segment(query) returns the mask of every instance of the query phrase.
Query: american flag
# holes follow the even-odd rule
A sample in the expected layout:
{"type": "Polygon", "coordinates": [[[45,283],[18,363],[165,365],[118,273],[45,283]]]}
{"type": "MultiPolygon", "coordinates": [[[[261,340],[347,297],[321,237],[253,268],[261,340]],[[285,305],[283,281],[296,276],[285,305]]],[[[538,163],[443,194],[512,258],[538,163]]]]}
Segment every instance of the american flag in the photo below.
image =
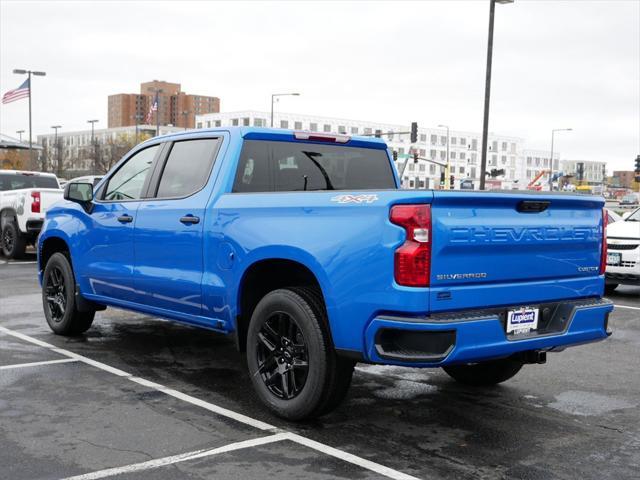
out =
{"type": "Polygon", "coordinates": [[[2,98],[2,104],[6,104],[29,96],[30,86],[29,79],[26,79],[17,89],[11,90],[5,93],[2,98]]]}
{"type": "Polygon", "coordinates": [[[156,93],[154,100],[152,104],[146,117],[145,122],[146,124],[150,124],[152,118],[153,112],[157,112],[158,108],[158,94],[156,93]]]}

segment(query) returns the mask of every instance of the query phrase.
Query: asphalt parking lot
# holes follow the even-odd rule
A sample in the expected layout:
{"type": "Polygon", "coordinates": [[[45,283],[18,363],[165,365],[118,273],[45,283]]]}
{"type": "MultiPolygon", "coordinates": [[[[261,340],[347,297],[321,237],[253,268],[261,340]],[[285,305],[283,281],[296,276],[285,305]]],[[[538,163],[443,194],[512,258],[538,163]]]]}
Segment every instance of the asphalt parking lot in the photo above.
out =
{"type": "Polygon", "coordinates": [[[111,309],[98,313],[93,326],[84,337],[69,339],[52,335],[43,317],[34,256],[25,261],[7,262],[0,257],[0,479],[124,478],[143,479],[309,478],[314,479],[416,478],[633,479],[640,469],[640,288],[622,287],[611,298],[617,306],[609,322],[615,334],[607,341],[570,349],[560,354],[550,354],[547,365],[526,366],[516,378],[494,389],[474,389],[457,385],[441,371],[358,365],[348,400],[335,412],[313,423],[291,424],[269,415],[254,396],[244,369],[244,358],[236,352],[232,339],[133,313],[111,309]]]}

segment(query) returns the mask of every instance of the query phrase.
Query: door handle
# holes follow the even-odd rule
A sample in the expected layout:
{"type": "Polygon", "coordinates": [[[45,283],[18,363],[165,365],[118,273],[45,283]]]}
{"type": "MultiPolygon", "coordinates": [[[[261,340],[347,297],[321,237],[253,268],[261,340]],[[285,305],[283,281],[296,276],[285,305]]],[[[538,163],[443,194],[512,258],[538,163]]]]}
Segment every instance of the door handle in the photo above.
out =
{"type": "Polygon", "coordinates": [[[180,218],[180,222],[184,224],[198,224],[200,220],[199,217],[190,214],[180,218]]]}
{"type": "Polygon", "coordinates": [[[133,221],[133,217],[127,214],[126,214],[118,217],[117,220],[122,223],[129,223],[133,221]]]}

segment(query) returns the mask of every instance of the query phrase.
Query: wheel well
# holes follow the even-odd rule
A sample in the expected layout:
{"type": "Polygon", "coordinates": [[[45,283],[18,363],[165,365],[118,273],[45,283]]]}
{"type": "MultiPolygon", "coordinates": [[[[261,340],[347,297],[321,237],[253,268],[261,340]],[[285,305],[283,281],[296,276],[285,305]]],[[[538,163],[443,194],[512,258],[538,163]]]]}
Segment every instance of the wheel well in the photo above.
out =
{"type": "Polygon", "coordinates": [[[320,286],[314,274],[304,265],[295,261],[280,259],[271,259],[257,262],[250,266],[244,274],[239,287],[239,294],[236,339],[239,351],[246,351],[246,339],[249,323],[254,310],[261,299],[270,292],[285,287],[301,286],[316,287],[324,300],[320,286]]]}
{"type": "Polygon", "coordinates": [[[16,212],[12,209],[10,208],[6,208],[0,212],[0,230],[2,229],[7,221],[10,221],[17,218],[16,212]]]}
{"type": "Polygon", "coordinates": [[[69,254],[69,248],[66,242],[62,239],[58,237],[51,237],[46,239],[43,243],[39,259],[40,262],[39,267],[41,271],[43,271],[49,259],[53,254],[58,252],[65,253],[69,254]]]}

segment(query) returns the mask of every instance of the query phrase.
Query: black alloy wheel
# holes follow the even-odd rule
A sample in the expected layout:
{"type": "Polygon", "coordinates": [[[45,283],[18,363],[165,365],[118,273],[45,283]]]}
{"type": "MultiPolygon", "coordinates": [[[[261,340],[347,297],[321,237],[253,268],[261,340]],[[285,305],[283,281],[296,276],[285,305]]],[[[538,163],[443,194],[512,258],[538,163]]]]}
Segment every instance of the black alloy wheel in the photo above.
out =
{"type": "Polygon", "coordinates": [[[11,252],[14,250],[15,242],[14,231],[10,228],[5,228],[2,232],[2,244],[4,248],[7,252],[11,252]]]}
{"type": "Polygon", "coordinates": [[[52,319],[56,324],[63,320],[67,305],[66,291],[63,273],[60,267],[56,266],[51,268],[45,280],[45,294],[47,303],[50,311],[52,319]]]}
{"type": "Polygon", "coordinates": [[[259,365],[255,374],[261,376],[262,380],[271,393],[284,400],[289,400],[296,397],[302,390],[306,382],[309,369],[309,360],[307,348],[301,329],[290,315],[284,312],[276,312],[265,320],[257,335],[256,350],[256,357],[259,365]]]}

